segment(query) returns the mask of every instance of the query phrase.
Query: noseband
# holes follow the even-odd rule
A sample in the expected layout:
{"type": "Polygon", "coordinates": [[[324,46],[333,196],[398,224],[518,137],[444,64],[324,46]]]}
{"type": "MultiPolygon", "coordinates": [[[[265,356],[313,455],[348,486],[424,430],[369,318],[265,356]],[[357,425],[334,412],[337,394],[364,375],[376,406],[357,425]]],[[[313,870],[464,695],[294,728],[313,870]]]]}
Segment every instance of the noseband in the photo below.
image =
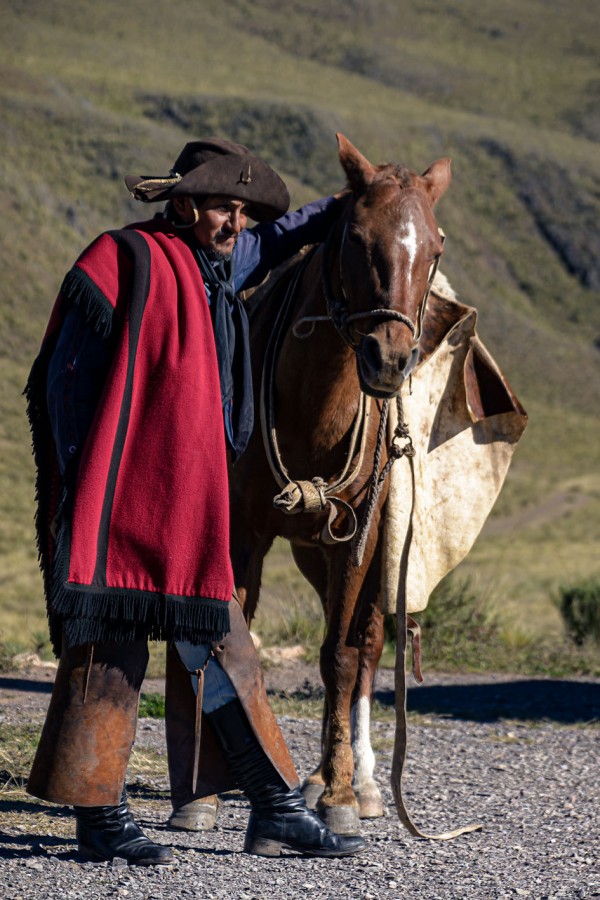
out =
{"type": "MultiPolygon", "coordinates": [[[[436,257],[431,267],[425,292],[418,309],[416,323],[403,313],[395,310],[384,308],[377,308],[362,312],[350,313],[348,307],[348,300],[344,285],[342,270],[342,252],[349,222],[345,222],[338,258],[338,277],[342,295],[338,297],[334,294],[329,274],[329,260],[331,253],[332,231],[328,236],[323,249],[322,282],[327,312],[327,316],[309,316],[298,319],[291,330],[297,338],[308,338],[314,329],[314,323],[318,321],[331,321],[344,342],[356,352],[360,343],[355,339],[352,329],[352,323],[362,319],[377,317],[385,321],[399,321],[409,329],[413,337],[413,347],[416,348],[419,342],[426,303],[437,271],[441,254],[436,257]],[[301,325],[309,321],[313,326],[306,331],[301,329],[301,325]]],[[[443,247],[445,239],[444,231],[438,228],[443,247]]]]}

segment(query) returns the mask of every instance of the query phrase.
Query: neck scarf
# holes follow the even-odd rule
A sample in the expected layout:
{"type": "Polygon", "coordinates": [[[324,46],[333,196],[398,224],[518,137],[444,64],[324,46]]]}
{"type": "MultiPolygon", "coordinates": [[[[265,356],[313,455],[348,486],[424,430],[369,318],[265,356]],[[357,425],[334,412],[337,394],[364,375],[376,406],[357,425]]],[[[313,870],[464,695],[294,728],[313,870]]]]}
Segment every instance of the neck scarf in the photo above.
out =
{"type": "Polygon", "coordinates": [[[241,301],[235,293],[233,282],[233,265],[231,260],[209,258],[205,251],[197,246],[196,253],[204,283],[209,287],[211,298],[211,308],[218,364],[225,429],[228,443],[233,451],[234,462],[246,448],[252,432],[254,420],[252,380],[249,343],[249,329],[247,313],[241,301]]]}

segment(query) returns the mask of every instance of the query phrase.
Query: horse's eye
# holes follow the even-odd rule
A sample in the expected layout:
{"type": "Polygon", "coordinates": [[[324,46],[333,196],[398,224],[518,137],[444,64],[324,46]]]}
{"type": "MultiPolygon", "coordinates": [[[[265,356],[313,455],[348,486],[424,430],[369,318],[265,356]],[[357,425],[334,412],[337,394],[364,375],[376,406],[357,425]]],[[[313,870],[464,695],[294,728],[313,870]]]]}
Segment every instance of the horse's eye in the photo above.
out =
{"type": "Polygon", "coordinates": [[[347,233],[348,240],[353,243],[360,243],[362,239],[362,235],[359,229],[355,227],[350,227],[347,233]]]}

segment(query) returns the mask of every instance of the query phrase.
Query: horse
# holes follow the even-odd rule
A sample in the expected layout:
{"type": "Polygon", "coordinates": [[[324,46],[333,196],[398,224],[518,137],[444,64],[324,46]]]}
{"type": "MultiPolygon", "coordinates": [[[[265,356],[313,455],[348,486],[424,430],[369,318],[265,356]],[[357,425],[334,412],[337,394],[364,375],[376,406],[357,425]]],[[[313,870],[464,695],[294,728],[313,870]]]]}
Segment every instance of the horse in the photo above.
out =
{"type": "MultiPolygon", "coordinates": [[[[256,405],[261,411],[261,426],[230,473],[231,521],[231,552],[237,594],[249,626],[257,609],[264,558],[277,535],[289,540],[296,565],[319,595],[325,618],[325,635],[320,651],[320,667],[325,693],[321,766],[304,784],[307,797],[319,794],[316,809],[329,826],[342,833],[359,832],[359,819],[383,815],[382,798],[373,778],[374,757],[368,740],[372,685],[383,647],[383,615],[378,603],[382,549],[380,531],[387,490],[385,475],[395,456],[384,437],[387,410],[415,364],[426,301],[443,247],[443,236],[438,228],[433,208],[451,184],[450,159],[439,159],[420,175],[399,163],[374,165],[341,134],[337,134],[339,161],[347,179],[348,193],[344,209],[326,241],[291,262],[254,294],[250,328],[252,362],[256,385],[256,405]]],[[[398,455],[410,452],[410,439],[400,424],[398,455]]]]}

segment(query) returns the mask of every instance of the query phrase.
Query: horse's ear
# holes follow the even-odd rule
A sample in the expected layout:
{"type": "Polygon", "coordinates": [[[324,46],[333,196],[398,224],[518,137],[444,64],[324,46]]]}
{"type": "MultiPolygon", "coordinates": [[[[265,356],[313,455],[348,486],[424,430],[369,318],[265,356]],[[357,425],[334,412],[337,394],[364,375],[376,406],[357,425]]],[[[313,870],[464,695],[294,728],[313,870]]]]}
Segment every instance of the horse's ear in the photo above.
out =
{"type": "Polygon", "coordinates": [[[435,162],[423,173],[421,177],[425,182],[425,186],[431,201],[432,205],[436,204],[446,191],[449,186],[451,179],[451,159],[446,157],[440,159],[435,162]]]}
{"type": "Polygon", "coordinates": [[[352,144],[344,135],[338,132],[336,136],[338,143],[338,149],[340,162],[347,176],[349,184],[353,191],[359,193],[363,192],[372,179],[375,168],[352,144]]]}

